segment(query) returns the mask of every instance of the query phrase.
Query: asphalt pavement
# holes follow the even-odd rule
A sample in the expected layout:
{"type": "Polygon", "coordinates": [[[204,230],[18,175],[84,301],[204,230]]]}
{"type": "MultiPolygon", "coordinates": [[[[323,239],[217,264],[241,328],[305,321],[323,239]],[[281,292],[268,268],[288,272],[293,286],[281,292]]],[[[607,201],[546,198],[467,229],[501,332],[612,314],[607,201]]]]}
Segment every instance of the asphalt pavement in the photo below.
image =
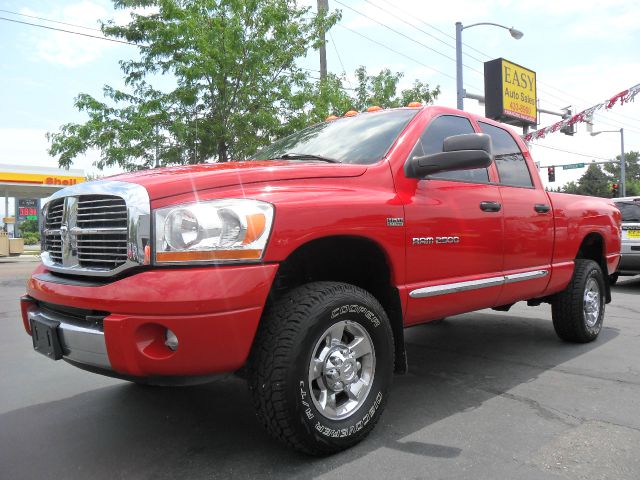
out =
{"type": "Polygon", "coordinates": [[[215,479],[219,478],[434,479],[596,479],[637,480],[640,476],[640,277],[621,277],[607,311],[603,330],[598,340],[585,346],[563,343],[554,334],[548,305],[532,308],[520,303],[507,313],[486,310],[446,319],[442,322],[406,330],[410,374],[396,377],[388,406],[372,435],[353,449],[328,458],[312,458],[292,451],[269,438],[256,422],[245,382],[236,376],[201,386],[178,388],[143,387],[81,371],[61,361],[54,362],[33,351],[20,319],[18,299],[34,263],[19,260],[0,263],[0,479],[215,479]]]}

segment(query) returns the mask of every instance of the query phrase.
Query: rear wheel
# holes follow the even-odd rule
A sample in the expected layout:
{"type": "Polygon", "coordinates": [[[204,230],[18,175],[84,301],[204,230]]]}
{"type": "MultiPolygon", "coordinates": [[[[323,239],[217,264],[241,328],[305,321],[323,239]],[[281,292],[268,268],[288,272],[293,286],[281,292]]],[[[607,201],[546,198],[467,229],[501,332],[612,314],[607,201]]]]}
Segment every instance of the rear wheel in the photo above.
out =
{"type": "Polygon", "coordinates": [[[574,274],[567,288],[562,292],[556,295],[552,303],[552,313],[553,323],[556,333],[561,339],[572,342],[585,343],[595,340],[601,331],[605,308],[605,285],[603,273],[599,265],[594,260],[578,259],[575,263],[574,274]]]}
{"type": "Polygon", "coordinates": [[[290,292],[267,311],[258,332],[250,360],[249,381],[258,417],[271,435],[301,451],[317,455],[329,454],[348,448],[362,440],[373,428],[380,416],[386,402],[394,366],[393,336],[386,313],[376,299],[366,291],[352,285],[334,282],[318,282],[302,286],[290,292]]]}

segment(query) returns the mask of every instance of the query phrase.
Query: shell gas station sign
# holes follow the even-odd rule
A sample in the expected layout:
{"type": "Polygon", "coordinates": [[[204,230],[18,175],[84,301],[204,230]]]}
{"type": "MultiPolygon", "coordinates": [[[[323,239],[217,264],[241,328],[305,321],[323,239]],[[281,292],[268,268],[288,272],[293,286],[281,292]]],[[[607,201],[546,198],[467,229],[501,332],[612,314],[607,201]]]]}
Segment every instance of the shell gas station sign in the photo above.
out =
{"type": "Polygon", "coordinates": [[[485,102],[485,117],[512,125],[520,126],[537,125],[537,96],[536,73],[519,65],[504,59],[498,58],[484,63],[485,102]]]}
{"type": "Polygon", "coordinates": [[[64,187],[72,185],[85,181],[85,177],[81,176],[44,173],[34,173],[6,172],[0,171],[0,183],[19,184],[25,184],[49,186],[59,186],[64,187]]]}
{"type": "MultiPolygon", "coordinates": [[[[6,228],[9,224],[14,226],[27,219],[38,219],[40,204],[39,199],[47,198],[60,189],[80,183],[85,181],[84,171],[79,169],[68,170],[46,167],[0,164],[0,198],[4,197],[4,208],[0,210],[4,212],[4,216],[0,215],[6,228]],[[14,199],[13,207],[17,217],[11,216],[10,205],[10,199],[14,199]]],[[[16,227],[12,233],[17,233],[16,227]]]]}

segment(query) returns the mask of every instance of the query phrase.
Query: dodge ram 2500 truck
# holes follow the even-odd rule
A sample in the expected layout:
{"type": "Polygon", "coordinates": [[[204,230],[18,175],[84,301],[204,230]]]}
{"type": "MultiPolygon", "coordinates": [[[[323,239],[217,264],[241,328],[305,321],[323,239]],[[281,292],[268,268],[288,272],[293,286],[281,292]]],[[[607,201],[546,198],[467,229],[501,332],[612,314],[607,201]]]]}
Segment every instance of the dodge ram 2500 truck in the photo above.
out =
{"type": "Polygon", "coordinates": [[[393,374],[407,371],[403,328],[483,308],[506,310],[517,301],[551,304],[554,329],[562,340],[585,343],[597,338],[610,297],[609,277],[617,268],[621,243],[620,213],[609,200],[545,192],[528,149],[521,139],[502,124],[458,110],[420,106],[363,113],[317,124],[265,147],[249,161],[184,166],[131,173],[72,186],[55,194],[44,207],[42,263],[31,276],[21,303],[24,326],[38,352],[87,370],[140,383],[165,384],[206,380],[217,374],[241,371],[247,376],[258,417],[273,436],[302,451],[323,455],[352,446],[371,432],[387,401],[393,374]]]}

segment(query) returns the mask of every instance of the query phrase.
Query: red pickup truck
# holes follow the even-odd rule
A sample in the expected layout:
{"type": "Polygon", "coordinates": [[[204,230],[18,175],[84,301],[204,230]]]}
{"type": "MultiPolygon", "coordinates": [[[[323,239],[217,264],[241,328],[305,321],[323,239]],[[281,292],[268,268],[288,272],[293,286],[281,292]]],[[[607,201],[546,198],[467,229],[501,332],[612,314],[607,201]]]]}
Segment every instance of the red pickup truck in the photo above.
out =
{"type": "Polygon", "coordinates": [[[141,383],[161,385],[205,381],[218,374],[241,371],[247,376],[259,419],[273,436],[300,450],[314,454],[327,454],[349,447],[364,438],[378,420],[387,401],[392,375],[407,371],[403,328],[486,307],[504,311],[516,302],[551,303],[554,329],[562,340],[581,343],[595,340],[601,329],[606,305],[610,300],[609,275],[616,271],[621,243],[620,213],[609,200],[553,193],[544,190],[527,147],[519,137],[499,123],[458,110],[436,107],[379,110],[331,120],[308,128],[264,148],[249,161],[185,166],[138,172],[72,186],[55,194],[44,208],[42,264],[33,272],[21,303],[24,324],[36,350],[53,359],[63,359],[80,368],[141,383]]]}

